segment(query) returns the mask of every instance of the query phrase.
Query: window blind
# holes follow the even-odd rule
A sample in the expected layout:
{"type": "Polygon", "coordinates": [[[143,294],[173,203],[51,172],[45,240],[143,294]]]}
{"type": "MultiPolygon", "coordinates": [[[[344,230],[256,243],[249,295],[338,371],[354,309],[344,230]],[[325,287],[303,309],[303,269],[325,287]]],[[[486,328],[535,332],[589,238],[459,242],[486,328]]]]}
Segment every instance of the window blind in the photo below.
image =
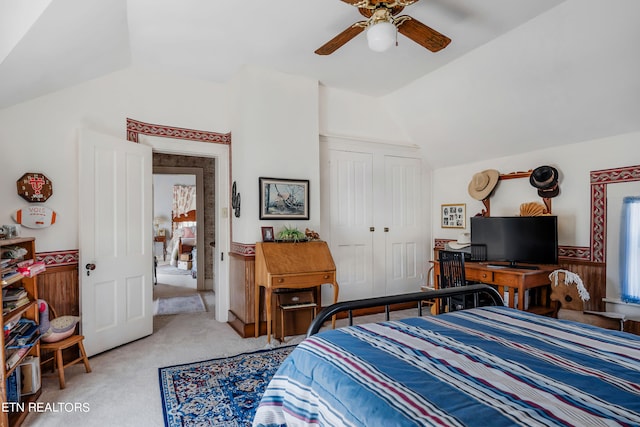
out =
{"type": "Polygon", "coordinates": [[[625,302],[640,303],[640,196],[628,196],[623,199],[621,228],[620,245],[620,268],[621,290],[621,299],[625,302]]]}

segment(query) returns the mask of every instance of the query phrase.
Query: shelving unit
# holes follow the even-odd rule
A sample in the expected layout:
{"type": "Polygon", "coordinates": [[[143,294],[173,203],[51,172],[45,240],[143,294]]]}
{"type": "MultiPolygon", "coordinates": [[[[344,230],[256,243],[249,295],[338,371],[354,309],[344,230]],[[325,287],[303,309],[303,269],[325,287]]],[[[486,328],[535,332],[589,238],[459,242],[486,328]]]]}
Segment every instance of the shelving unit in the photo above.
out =
{"type": "MultiPolygon", "coordinates": [[[[17,269],[17,262],[31,260],[35,261],[36,250],[35,245],[35,238],[29,237],[24,238],[4,239],[0,240],[0,248],[4,250],[16,247],[24,248],[26,252],[22,258],[13,260],[5,265],[5,255],[2,256],[3,260],[2,273],[3,279],[1,280],[3,291],[8,288],[24,288],[29,301],[9,311],[5,312],[3,303],[3,329],[21,319],[27,319],[38,324],[39,319],[37,302],[37,276],[27,277],[20,274],[13,274],[17,269]]],[[[0,403],[4,407],[16,409],[8,412],[4,411],[0,412],[0,427],[15,427],[20,425],[26,416],[29,403],[37,400],[41,392],[39,388],[35,393],[27,395],[21,397],[19,405],[7,405],[7,381],[11,375],[24,360],[28,356],[40,357],[39,342],[30,340],[26,343],[8,343],[3,332],[0,339],[0,359],[3,363],[0,368],[0,403]],[[17,345],[25,345],[26,351],[10,356],[14,349],[8,348],[17,345]],[[10,359],[11,363],[7,363],[10,359]]]]}

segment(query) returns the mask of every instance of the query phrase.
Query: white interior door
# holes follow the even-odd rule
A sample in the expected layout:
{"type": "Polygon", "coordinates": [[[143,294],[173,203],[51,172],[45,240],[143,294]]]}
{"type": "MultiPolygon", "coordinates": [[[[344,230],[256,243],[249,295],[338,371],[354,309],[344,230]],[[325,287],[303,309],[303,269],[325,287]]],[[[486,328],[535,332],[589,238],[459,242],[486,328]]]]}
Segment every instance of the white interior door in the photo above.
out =
{"type": "Polygon", "coordinates": [[[79,224],[81,323],[87,354],[93,355],[151,334],[153,330],[153,309],[152,302],[153,280],[152,177],[152,151],[150,147],[122,140],[87,130],[81,130],[79,141],[79,224]]]}
{"type": "Polygon", "coordinates": [[[337,279],[340,289],[339,300],[347,300],[371,296],[374,288],[373,261],[373,232],[369,229],[374,226],[373,211],[372,154],[333,150],[329,150],[329,186],[331,229],[331,250],[336,266],[337,279]]]}
{"type": "Polygon", "coordinates": [[[386,265],[386,294],[388,295],[419,291],[421,280],[422,264],[424,259],[422,237],[425,218],[422,213],[421,188],[421,163],[419,159],[413,158],[408,158],[386,155],[384,159],[385,192],[383,209],[385,213],[384,226],[386,265]]]}

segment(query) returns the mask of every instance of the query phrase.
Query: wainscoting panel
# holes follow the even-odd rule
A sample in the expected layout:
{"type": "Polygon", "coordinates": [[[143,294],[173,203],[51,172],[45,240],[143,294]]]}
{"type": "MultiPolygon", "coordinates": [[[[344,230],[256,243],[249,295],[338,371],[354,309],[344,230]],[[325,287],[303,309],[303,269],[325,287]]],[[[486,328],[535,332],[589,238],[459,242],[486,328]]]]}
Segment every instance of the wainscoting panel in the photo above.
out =
{"type": "Polygon", "coordinates": [[[58,315],[70,315],[79,316],[79,288],[78,265],[74,265],[52,266],[48,266],[46,271],[37,276],[38,292],[39,298],[45,300],[54,307],[58,315]]]}
{"type": "MultiPolygon", "coordinates": [[[[46,270],[37,276],[38,298],[46,301],[54,307],[58,316],[67,315],[79,316],[80,311],[78,264],[47,266],[46,270]]],[[[65,351],[63,355],[64,363],[68,363],[79,356],[79,352],[76,346],[65,351]]],[[[49,353],[43,350],[41,355],[42,361],[52,356],[49,353]]]]}

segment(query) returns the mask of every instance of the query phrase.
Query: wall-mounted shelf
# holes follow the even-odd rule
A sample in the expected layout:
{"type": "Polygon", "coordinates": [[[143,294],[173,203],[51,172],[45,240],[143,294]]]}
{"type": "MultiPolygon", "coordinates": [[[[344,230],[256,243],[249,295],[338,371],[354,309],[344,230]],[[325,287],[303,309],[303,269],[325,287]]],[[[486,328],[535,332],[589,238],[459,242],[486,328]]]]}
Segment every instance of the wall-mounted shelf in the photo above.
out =
{"type": "MultiPolygon", "coordinates": [[[[499,175],[498,181],[505,180],[517,179],[522,178],[529,178],[534,170],[530,170],[528,171],[518,171],[499,175]]],[[[492,215],[490,215],[490,196],[482,200],[484,207],[482,211],[482,216],[488,217],[492,215]]],[[[552,203],[550,198],[542,198],[545,208],[545,214],[552,214],[552,203]]]]}

